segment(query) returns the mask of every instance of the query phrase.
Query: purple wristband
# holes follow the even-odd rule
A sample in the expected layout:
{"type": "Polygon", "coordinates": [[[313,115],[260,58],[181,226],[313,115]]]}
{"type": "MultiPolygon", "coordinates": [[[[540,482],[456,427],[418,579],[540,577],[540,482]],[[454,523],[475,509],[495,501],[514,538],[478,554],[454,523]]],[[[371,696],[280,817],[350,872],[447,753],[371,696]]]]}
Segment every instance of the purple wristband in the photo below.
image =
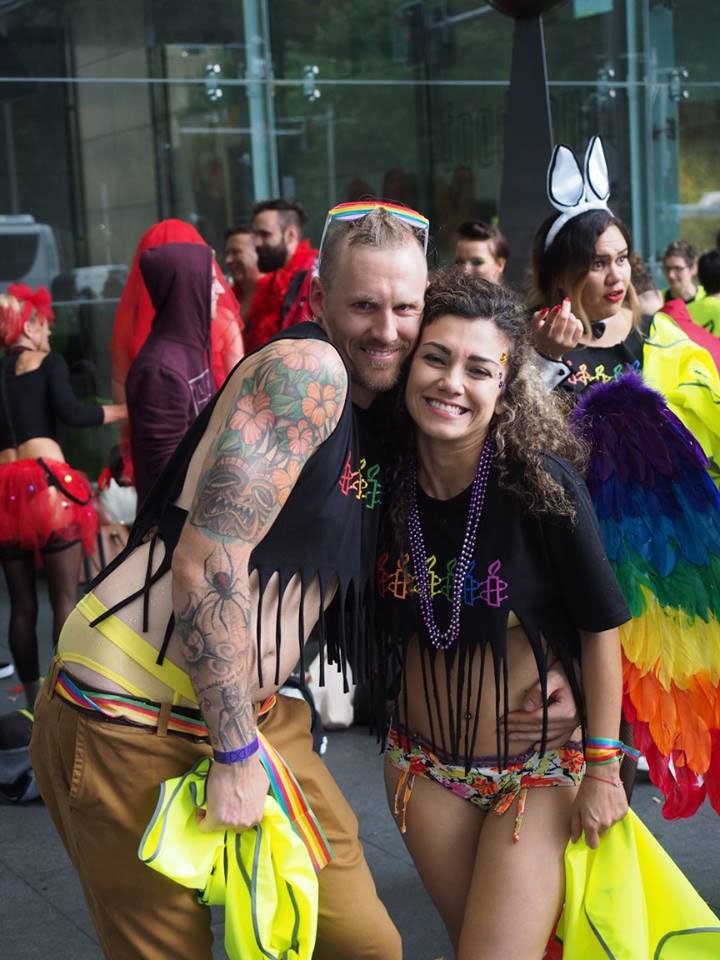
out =
{"type": "Polygon", "coordinates": [[[257,735],[250,743],[243,747],[229,751],[223,751],[213,750],[213,756],[214,760],[220,763],[229,765],[246,760],[258,751],[259,747],[259,741],[257,735]]]}

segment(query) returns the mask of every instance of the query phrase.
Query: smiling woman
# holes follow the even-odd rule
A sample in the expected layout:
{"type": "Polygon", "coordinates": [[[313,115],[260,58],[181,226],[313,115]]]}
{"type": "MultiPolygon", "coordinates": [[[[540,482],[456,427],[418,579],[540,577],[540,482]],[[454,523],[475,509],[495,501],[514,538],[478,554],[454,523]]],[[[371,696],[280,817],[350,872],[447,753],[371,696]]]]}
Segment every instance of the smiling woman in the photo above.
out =
{"type": "MultiPolygon", "coordinates": [[[[554,748],[528,740],[513,757],[500,721],[520,705],[524,691],[539,679],[544,691],[550,663],[561,661],[592,736],[615,739],[618,734],[621,686],[618,627],[629,615],[602,548],[586,488],[570,463],[583,464],[583,447],[570,433],[554,397],[540,386],[532,364],[527,311],[511,293],[485,280],[452,269],[435,275],[429,286],[419,339],[406,374],[403,419],[395,435],[407,438],[392,481],[390,508],[377,568],[382,637],[380,667],[397,696],[387,744],[385,773],[389,802],[417,868],[444,921],[460,960],[478,957],[477,944],[483,943],[483,957],[519,960],[542,955],[563,898],[562,852],[570,834],[596,845],[598,833],[626,813],[624,793],[591,776],[581,784],[585,757],[574,737],[554,748]],[[573,665],[582,650],[584,705],[573,665]],[[497,883],[481,883],[486,863],[493,862],[497,883]],[[546,864],[542,889],[532,865],[546,864]]],[[[617,781],[617,763],[606,770],[610,784],[617,781]]]]}
{"type": "MultiPolygon", "coordinates": [[[[425,331],[415,357],[412,377],[408,382],[405,398],[408,412],[419,428],[418,444],[455,439],[460,450],[474,450],[486,435],[503,387],[503,369],[506,364],[500,358],[507,355],[510,345],[508,337],[493,324],[476,325],[471,322],[459,323],[457,317],[443,316],[425,331]]],[[[453,473],[453,480],[463,488],[463,477],[453,473]]]]}

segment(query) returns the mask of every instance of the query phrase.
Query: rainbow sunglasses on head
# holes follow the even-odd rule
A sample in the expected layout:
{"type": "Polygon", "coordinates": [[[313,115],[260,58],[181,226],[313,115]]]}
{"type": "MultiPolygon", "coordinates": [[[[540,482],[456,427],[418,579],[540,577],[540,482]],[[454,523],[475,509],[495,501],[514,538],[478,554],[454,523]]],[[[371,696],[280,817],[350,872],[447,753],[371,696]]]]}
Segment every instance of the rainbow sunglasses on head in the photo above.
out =
{"type": "Polygon", "coordinates": [[[321,254],[329,227],[333,222],[357,220],[377,209],[382,208],[390,215],[423,232],[424,242],[424,252],[427,253],[429,234],[429,220],[417,211],[405,206],[385,201],[359,201],[338,204],[329,210],[327,216],[319,248],[321,254]]]}

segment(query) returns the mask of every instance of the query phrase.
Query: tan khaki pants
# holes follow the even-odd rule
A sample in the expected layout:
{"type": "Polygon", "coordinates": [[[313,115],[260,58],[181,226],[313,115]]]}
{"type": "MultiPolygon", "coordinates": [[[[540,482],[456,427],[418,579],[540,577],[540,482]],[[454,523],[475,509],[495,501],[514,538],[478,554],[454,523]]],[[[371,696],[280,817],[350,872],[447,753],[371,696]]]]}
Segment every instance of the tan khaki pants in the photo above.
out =
{"type": "MultiPolygon", "coordinates": [[[[49,693],[52,670],[36,702],[31,756],[41,794],[79,876],[104,955],[111,960],[211,960],[211,911],[197,903],[196,894],[169,880],[142,864],[137,856],[138,845],[156,804],[160,781],[181,775],[200,757],[208,754],[210,747],[171,734],[163,737],[151,730],[102,722],[73,708],[49,693]]],[[[301,785],[332,846],[336,858],[319,874],[320,890],[319,928],[314,960],[351,960],[356,959],[401,960],[400,936],[379,899],[359,842],[356,818],[321,759],[312,750],[308,707],[303,701],[282,697],[262,725],[263,732],[285,759],[301,785]]]]}

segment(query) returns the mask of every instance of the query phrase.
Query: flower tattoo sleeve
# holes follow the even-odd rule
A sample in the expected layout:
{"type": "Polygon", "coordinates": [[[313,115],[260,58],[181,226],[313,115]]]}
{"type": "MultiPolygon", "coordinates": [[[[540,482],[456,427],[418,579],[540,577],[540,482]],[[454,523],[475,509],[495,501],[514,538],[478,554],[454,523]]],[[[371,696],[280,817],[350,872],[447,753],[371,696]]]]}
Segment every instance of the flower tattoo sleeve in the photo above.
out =
{"type": "Polygon", "coordinates": [[[187,668],[215,748],[226,751],[247,744],[256,733],[252,707],[250,667],[254,638],[251,634],[248,562],[252,549],[264,537],[289,496],[307,460],[336,427],[349,389],[345,369],[335,350],[323,341],[309,341],[284,341],[267,347],[244,378],[239,369],[234,385],[236,395],[203,468],[190,514],[173,561],[173,598],[177,630],[187,668]]]}

